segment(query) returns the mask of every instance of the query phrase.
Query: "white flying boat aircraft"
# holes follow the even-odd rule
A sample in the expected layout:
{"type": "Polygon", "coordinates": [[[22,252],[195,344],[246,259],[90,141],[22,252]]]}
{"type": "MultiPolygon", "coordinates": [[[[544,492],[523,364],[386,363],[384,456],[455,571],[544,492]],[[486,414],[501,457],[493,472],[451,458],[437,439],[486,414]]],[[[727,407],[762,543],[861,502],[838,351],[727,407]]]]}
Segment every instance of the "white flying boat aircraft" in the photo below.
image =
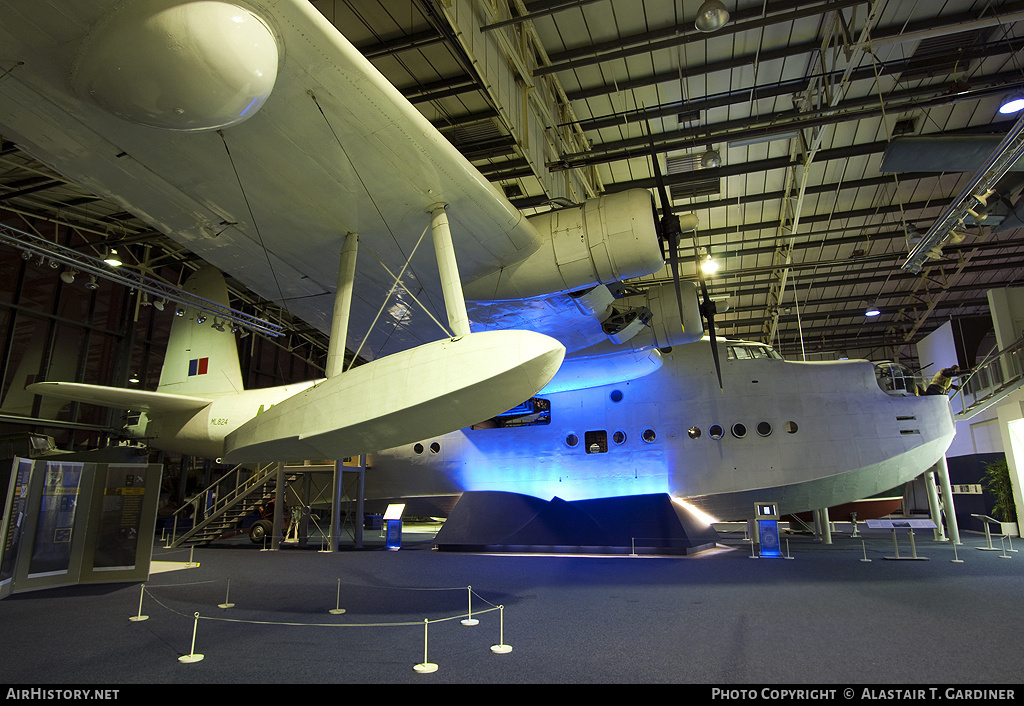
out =
{"type": "MultiPolygon", "coordinates": [[[[237,462],[373,455],[367,483],[388,497],[434,497],[478,490],[569,501],[665,495],[729,520],[749,517],[755,501],[772,500],[783,513],[820,508],[882,492],[913,478],[939,460],[953,438],[953,423],[945,397],[917,397],[866,362],[800,363],[782,361],[768,346],[715,339],[713,302],[691,282],[634,291],[622,282],[662,269],[667,251],[678,276],[679,218],[657,215],[648,192],[613,193],[527,219],[492,186],[306,0],[132,0],[0,0],[0,132],[70,179],[123,206],[263,296],[332,335],[326,380],[268,390],[242,391],[230,333],[207,352],[208,331],[180,329],[169,349],[158,392],[127,391],[51,381],[31,387],[41,394],[147,411],[153,446],[237,462]],[[352,342],[371,363],[342,371],[342,350],[352,342]],[[430,230],[433,247],[417,247],[430,230]]],[[[221,286],[205,272],[188,285],[209,293],[221,286]]]]}

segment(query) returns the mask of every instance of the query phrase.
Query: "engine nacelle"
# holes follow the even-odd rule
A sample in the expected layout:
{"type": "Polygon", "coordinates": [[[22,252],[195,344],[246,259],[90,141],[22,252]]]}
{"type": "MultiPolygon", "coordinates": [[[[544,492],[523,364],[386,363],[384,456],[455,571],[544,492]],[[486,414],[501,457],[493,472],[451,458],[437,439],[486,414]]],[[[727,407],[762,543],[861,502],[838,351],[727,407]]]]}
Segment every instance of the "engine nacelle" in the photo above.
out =
{"type": "Polygon", "coordinates": [[[651,197],[647,191],[638,189],[590,199],[580,205],[533,216],[530,221],[544,237],[541,246],[521,261],[485,274],[464,285],[464,294],[468,300],[489,301],[523,299],[578,290],[653,273],[665,267],[651,197]]]}

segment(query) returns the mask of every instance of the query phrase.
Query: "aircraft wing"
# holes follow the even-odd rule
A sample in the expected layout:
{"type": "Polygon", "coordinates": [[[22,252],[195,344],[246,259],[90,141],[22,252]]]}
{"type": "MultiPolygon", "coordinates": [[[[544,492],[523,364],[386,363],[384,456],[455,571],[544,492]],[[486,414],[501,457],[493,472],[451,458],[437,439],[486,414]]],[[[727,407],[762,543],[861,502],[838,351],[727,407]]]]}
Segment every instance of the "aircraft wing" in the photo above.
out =
{"type": "MultiPolygon", "coordinates": [[[[430,210],[445,203],[461,280],[472,287],[468,310],[475,331],[517,327],[542,332],[561,341],[569,353],[588,350],[608,338],[603,319],[583,312],[565,292],[658,271],[663,265],[649,193],[608,195],[529,221],[492,185],[306,0],[262,0],[252,4],[266,37],[232,41],[235,10],[251,19],[257,16],[226,2],[83,0],[0,1],[0,128],[4,136],[75,182],[133,212],[217,268],[326,333],[330,328],[341,248],[347,233],[360,236],[347,346],[354,351],[378,320],[359,353],[366,359],[379,358],[445,337],[446,310],[430,230],[430,210]],[[151,18],[184,9],[201,14],[154,32],[151,18]],[[195,97],[210,87],[228,106],[242,95],[240,113],[195,97]],[[262,88],[238,64],[262,66],[275,77],[262,88]],[[392,293],[394,273],[405,285],[392,293]]],[[[680,322],[686,334],[677,343],[700,339],[702,332],[696,300],[686,291],[687,309],[697,320],[680,322]]],[[[649,346],[670,346],[674,335],[657,334],[649,346]]],[[[635,345],[622,351],[634,357],[635,345]]]]}
{"type": "MultiPolygon", "coordinates": [[[[127,102],[150,88],[144,83],[170,60],[141,27],[113,12],[126,4],[115,0],[40,0],[30,3],[2,0],[0,6],[0,123],[4,136],[65,176],[133,212],[210,263],[323,331],[329,331],[341,246],[346,233],[359,233],[360,245],[349,344],[364,336],[394,282],[381,265],[398,274],[409,256],[417,250],[402,278],[409,292],[399,290],[382,313],[379,333],[362,352],[375,358],[443,337],[442,331],[414,304],[413,295],[443,323],[447,318],[428,228],[430,206],[445,203],[462,281],[525,257],[540,245],[536,230],[307,0],[266,0],[255,4],[276,42],[277,77],[261,108],[242,122],[214,130],[166,129],[112,114],[97,103],[127,102]]],[[[183,69],[171,81],[199,86],[211,77],[183,75],[183,69]]],[[[169,0],[152,0],[157,6],[180,4],[169,0]]],[[[218,78],[231,67],[213,67],[218,78]]]]}
{"type": "Polygon", "coordinates": [[[61,382],[40,382],[28,385],[26,389],[33,393],[57,399],[81,402],[122,409],[168,413],[195,412],[209,405],[211,400],[197,397],[141,390],[133,390],[79,383],[61,382]]]}

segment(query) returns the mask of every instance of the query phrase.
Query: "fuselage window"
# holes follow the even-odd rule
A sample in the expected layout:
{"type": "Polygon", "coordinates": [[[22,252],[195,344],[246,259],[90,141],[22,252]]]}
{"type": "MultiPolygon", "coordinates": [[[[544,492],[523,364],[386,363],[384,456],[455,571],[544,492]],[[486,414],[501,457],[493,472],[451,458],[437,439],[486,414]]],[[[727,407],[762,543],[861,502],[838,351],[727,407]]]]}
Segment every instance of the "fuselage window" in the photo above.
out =
{"type": "Polygon", "coordinates": [[[417,454],[422,454],[424,450],[424,446],[420,443],[416,443],[413,448],[414,452],[417,454]]]}
{"type": "Polygon", "coordinates": [[[550,400],[542,398],[531,398],[516,407],[489,419],[474,424],[470,427],[472,430],[510,428],[550,424],[551,416],[550,400]]]}
{"type": "Polygon", "coordinates": [[[769,436],[772,432],[772,428],[771,424],[765,421],[761,421],[763,422],[758,423],[756,429],[757,432],[760,436],[765,437],[769,436]]]}
{"type": "Polygon", "coordinates": [[[585,449],[587,454],[598,453],[605,453],[608,451],[607,434],[606,430],[585,431],[585,449]]]}
{"type": "Polygon", "coordinates": [[[654,442],[657,437],[656,432],[650,428],[646,428],[642,433],[642,437],[645,442],[650,443],[654,442]]]}
{"type": "Polygon", "coordinates": [[[735,423],[732,427],[732,434],[737,438],[744,438],[747,432],[745,425],[741,423],[735,423]]]}
{"type": "Polygon", "coordinates": [[[431,453],[432,453],[436,454],[440,452],[440,447],[439,443],[435,442],[431,443],[430,448],[431,453]]]}
{"type": "Polygon", "coordinates": [[[576,446],[579,442],[578,436],[571,433],[566,436],[565,441],[566,445],[572,448],[576,446]]]}
{"type": "Polygon", "coordinates": [[[798,428],[797,424],[792,421],[787,421],[785,424],[785,429],[787,433],[794,434],[797,432],[798,428]]]}
{"type": "Polygon", "coordinates": [[[611,401],[616,403],[620,402],[623,398],[623,393],[619,390],[615,390],[610,393],[610,397],[611,401]]]}
{"type": "Polygon", "coordinates": [[[692,439],[698,439],[701,435],[701,431],[698,427],[694,426],[689,428],[687,432],[688,436],[692,439]]]}
{"type": "Polygon", "coordinates": [[[722,438],[724,434],[724,430],[722,426],[717,424],[713,424],[715,425],[710,426],[708,431],[709,435],[712,438],[717,440],[722,438]]]}
{"type": "Polygon", "coordinates": [[[625,442],[627,437],[626,433],[620,430],[613,433],[613,440],[615,444],[620,445],[625,442]]]}
{"type": "Polygon", "coordinates": [[[741,343],[727,346],[727,356],[729,360],[740,360],[762,358],[782,359],[781,355],[769,346],[753,343],[741,343]]]}

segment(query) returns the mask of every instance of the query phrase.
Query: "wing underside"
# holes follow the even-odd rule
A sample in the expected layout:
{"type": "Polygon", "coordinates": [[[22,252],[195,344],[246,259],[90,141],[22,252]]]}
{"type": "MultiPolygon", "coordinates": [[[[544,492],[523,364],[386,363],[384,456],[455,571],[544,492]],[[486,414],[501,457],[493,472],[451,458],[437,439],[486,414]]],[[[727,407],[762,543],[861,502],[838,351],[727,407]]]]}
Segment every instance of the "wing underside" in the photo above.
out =
{"type": "MultiPolygon", "coordinates": [[[[413,295],[443,323],[445,308],[430,242],[428,210],[437,203],[446,204],[463,281],[523,257],[537,247],[538,233],[314,7],[304,0],[272,0],[256,5],[276,36],[280,58],[277,79],[262,108],[242,123],[217,130],[176,131],[144,126],[111,114],[75,89],[75,69],[104,42],[103,32],[120,3],[109,0],[43,1],[32,4],[0,2],[5,21],[0,28],[0,59],[5,67],[16,66],[0,83],[0,123],[6,136],[69,178],[124,206],[266,299],[280,303],[319,329],[328,331],[341,246],[346,233],[358,233],[361,245],[349,343],[365,334],[393,285],[393,278],[411,257],[402,279],[407,291],[399,289],[382,312],[380,331],[363,352],[377,356],[439,338],[443,332],[414,304],[413,295]]],[[[133,61],[145,62],[150,48],[126,44],[133,61]]],[[[113,44],[129,37],[109,37],[113,44]]]]}

